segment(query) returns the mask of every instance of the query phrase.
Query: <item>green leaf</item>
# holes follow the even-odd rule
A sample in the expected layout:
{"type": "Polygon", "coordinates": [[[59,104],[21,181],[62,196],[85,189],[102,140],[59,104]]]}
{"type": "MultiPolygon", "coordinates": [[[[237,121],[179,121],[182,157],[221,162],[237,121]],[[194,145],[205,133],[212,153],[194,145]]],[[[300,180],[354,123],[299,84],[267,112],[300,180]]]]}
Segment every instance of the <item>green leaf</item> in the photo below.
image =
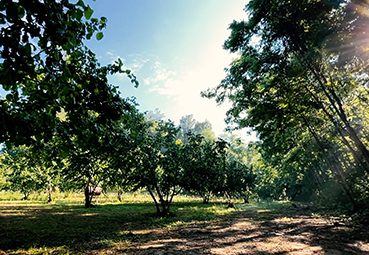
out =
{"type": "Polygon", "coordinates": [[[27,55],[28,56],[30,56],[32,51],[31,52],[31,47],[29,43],[28,43],[24,46],[25,52],[27,55]]]}
{"type": "Polygon", "coordinates": [[[104,36],[102,32],[98,32],[96,35],[96,38],[97,40],[101,40],[103,37],[104,36]]]}
{"type": "Polygon", "coordinates": [[[83,1],[81,0],[79,0],[76,5],[83,7],[85,7],[85,5],[83,1]]]}
{"type": "Polygon", "coordinates": [[[9,95],[6,95],[6,98],[8,102],[10,102],[14,99],[13,98],[11,94],[7,94],[9,95]]]}
{"type": "Polygon", "coordinates": [[[133,86],[136,88],[138,88],[139,84],[140,83],[136,80],[134,80],[135,85],[133,86]]]}
{"type": "Polygon", "coordinates": [[[23,18],[25,14],[25,10],[24,9],[22,6],[18,6],[18,16],[19,18],[23,18]]]}
{"type": "Polygon", "coordinates": [[[100,24],[105,24],[107,20],[107,18],[105,17],[101,17],[100,22],[100,24]]]}
{"type": "Polygon", "coordinates": [[[79,20],[81,20],[81,19],[83,15],[83,14],[82,10],[78,9],[74,10],[76,11],[73,11],[72,15],[71,13],[72,18],[79,20]]]}
{"type": "Polygon", "coordinates": [[[93,13],[93,11],[89,6],[84,10],[84,14],[87,20],[88,18],[88,21],[91,17],[93,13]]]}

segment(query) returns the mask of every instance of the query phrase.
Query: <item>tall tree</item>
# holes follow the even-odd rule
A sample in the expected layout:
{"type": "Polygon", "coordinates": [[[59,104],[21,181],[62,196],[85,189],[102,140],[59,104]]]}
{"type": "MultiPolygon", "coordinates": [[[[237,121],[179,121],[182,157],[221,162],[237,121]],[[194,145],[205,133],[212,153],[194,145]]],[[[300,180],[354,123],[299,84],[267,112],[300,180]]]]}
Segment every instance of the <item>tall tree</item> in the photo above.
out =
{"type": "MultiPolygon", "coordinates": [[[[332,37],[338,38],[344,43],[356,32],[363,28],[363,24],[358,25],[357,21],[368,22],[358,11],[357,4],[361,1],[353,1],[348,4],[343,1],[273,1],[253,0],[245,7],[249,17],[248,21],[234,22],[230,25],[231,35],[225,43],[224,48],[241,55],[231,63],[227,76],[217,88],[203,94],[208,97],[215,97],[218,102],[222,102],[227,98],[233,102],[233,106],[228,112],[228,121],[238,123],[240,127],[253,127],[259,134],[265,148],[269,148],[273,155],[282,155],[298,146],[299,137],[306,129],[313,137],[315,133],[309,127],[313,123],[329,123],[329,128],[324,131],[331,135],[329,139],[315,136],[315,142],[323,140],[333,143],[335,135],[351,155],[356,165],[369,174],[369,155],[357,116],[351,112],[347,102],[348,94],[359,90],[362,83],[358,77],[366,76],[365,69],[367,60],[361,55],[359,66],[354,57],[344,54],[342,49],[332,49],[332,37]],[[350,73],[354,67],[361,72],[350,73]],[[338,69],[338,63],[347,70],[338,69]]],[[[333,151],[324,145],[317,148],[322,151],[329,166],[337,175],[337,182],[341,184],[349,198],[352,194],[345,184],[345,174],[341,167],[332,163],[343,156],[333,151]]],[[[358,45],[346,45],[352,49],[358,45]]],[[[344,160],[339,160],[340,164],[344,164],[344,160]]],[[[354,207],[356,202],[352,201],[354,207]]]]}
{"type": "Polygon", "coordinates": [[[180,120],[180,124],[179,125],[180,129],[180,133],[179,136],[184,144],[187,144],[189,138],[188,138],[191,133],[193,133],[193,130],[196,124],[196,120],[194,119],[192,114],[190,115],[183,116],[180,120]]]}

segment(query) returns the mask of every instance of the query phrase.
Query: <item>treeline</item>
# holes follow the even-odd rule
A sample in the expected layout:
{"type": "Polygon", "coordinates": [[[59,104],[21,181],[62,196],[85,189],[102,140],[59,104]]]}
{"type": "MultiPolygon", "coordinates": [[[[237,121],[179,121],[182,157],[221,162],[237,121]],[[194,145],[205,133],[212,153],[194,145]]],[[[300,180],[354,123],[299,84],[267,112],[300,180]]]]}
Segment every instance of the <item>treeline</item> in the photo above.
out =
{"type": "MultiPolygon", "coordinates": [[[[46,1],[38,0],[30,1],[0,1],[0,83],[6,95],[0,98],[0,144],[6,146],[1,156],[1,185],[3,189],[20,190],[26,199],[32,190],[48,189],[52,201],[51,192],[56,186],[62,190],[78,189],[101,185],[106,189],[136,190],[146,188],[153,197],[159,214],[167,214],[174,195],[185,189],[200,194],[207,203],[212,193],[227,193],[230,199],[237,194],[247,194],[248,186],[252,186],[253,179],[242,162],[227,156],[228,146],[225,141],[213,138],[208,123],[197,123],[189,117],[181,120],[181,128],[175,126],[172,122],[160,120],[158,112],[150,113],[151,117],[138,112],[136,103],[131,99],[123,99],[116,86],[109,84],[107,76],[123,72],[137,88],[138,82],[130,70],[124,69],[123,62],[119,59],[112,64],[101,66],[92,50],[85,46],[84,41],[94,37],[99,41],[103,36],[102,30],[106,27],[107,18],[93,18],[93,10],[81,0],[75,2],[54,0],[46,1]],[[237,168],[237,173],[227,174],[237,168]]],[[[91,198],[86,191],[85,206],[91,207],[91,198]]]]}
{"type": "Polygon", "coordinates": [[[317,0],[307,1],[252,0],[246,7],[247,21],[233,22],[230,26],[231,34],[224,44],[224,48],[238,55],[227,70],[227,76],[218,86],[203,93],[207,97],[216,99],[219,104],[228,98],[232,103],[232,107],[228,112],[228,122],[237,123],[240,128],[251,127],[259,134],[263,159],[271,165],[275,172],[268,185],[280,190],[284,189],[294,197],[307,196],[318,198],[326,204],[342,205],[356,210],[369,205],[369,140],[368,123],[369,119],[368,62],[369,43],[368,30],[369,20],[367,15],[368,5],[365,1],[342,1],[338,0],[324,1],[317,0]]]}
{"type": "MultiPolygon", "coordinates": [[[[14,189],[35,190],[54,186],[64,190],[101,185],[108,189],[134,190],[147,189],[153,198],[159,214],[167,214],[174,195],[184,190],[200,194],[206,203],[214,193],[248,200],[250,196],[273,199],[289,199],[320,202],[326,205],[342,206],[356,210],[369,206],[369,120],[368,61],[369,53],[367,2],[359,0],[302,1],[298,0],[251,0],[246,7],[247,20],[230,24],[231,36],[225,41],[224,48],[238,55],[227,69],[227,75],[216,88],[204,92],[203,96],[216,99],[219,104],[228,99],[233,104],[227,115],[227,122],[239,128],[249,127],[258,133],[260,141],[246,146],[233,137],[214,138],[207,122],[199,123],[189,116],[184,117],[178,127],[169,121],[163,121],[158,111],[146,114],[138,113],[134,100],[121,98],[117,88],[108,83],[108,74],[124,73],[135,86],[139,86],[136,77],[128,70],[124,69],[120,58],[113,64],[102,66],[83,42],[95,35],[99,41],[103,36],[102,30],[106,25],[107,18],[94,19],[92,9],[81,0],[76,3],[61,1],[0,1],[0,36],[1,41],[0,82],[6,94],[0,101],[0,143],[5,144],[6,152],[1,155],[1,171],[0,186],[14,189]]],[[[86,207],[90,206],[91,200],[86,196],[86,207]]]]}
{"type": "MultiPolygon", "coordinates": [[[[64,134],[60,136],[56,135],[46,143],[36,146],[13,146],[5,148],[0,161],[1,189],[5,190],[20,191],[26,200],[31,192],[47,191],[49,195],[48,203],[52,201],[52,192],[56,189],[63,191],[78,190],[83,190],[89,186],[93,188],[100,186],[105,190],[113,190],[118,192],[144,190],[149,192],[155,203],[158,214],[163,215],[168,213],[174,196],[185,191],[201,196],[204,203],[208,203],[213,195],[226,195],[230,204],[234,198],[241,198],[248,202],[254,188],[256,177],[246,165],[245,157],[247,147],[234,137],[214,138],[210,123],[206,121],[202,123],[195,121],[191,115],[182,118],[179,126],[175,126],[172,122],[160,120],[162,116],[158,112],[139,113],[132,108],[131,112],[127,112],[122,119],[114,123],[114,129],[86,129],[83,136],[89,142],[81,144],[80,138],[73,135],[64,134]],[[239,145],[228,142],[224,139],[234,139],[239,145]]],[[[92,194],[85,193],[85,207],[91,207],[92,194]]],[[[96,114],[92,111],[88,125],[95,126],[97,121],[96,114]]],[[[61,123],[69,121],[66,117],[61,123]]]]}

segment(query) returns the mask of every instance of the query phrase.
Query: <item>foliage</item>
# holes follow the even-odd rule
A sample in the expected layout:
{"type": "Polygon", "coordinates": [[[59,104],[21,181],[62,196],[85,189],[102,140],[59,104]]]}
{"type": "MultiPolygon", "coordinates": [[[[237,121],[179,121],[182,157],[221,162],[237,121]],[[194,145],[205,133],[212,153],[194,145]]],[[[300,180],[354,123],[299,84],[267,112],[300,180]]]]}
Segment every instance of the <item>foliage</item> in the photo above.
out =
{"type": "Polygon", "coordinates": [[[184,171],[185,171],[183,183],[184,188],[199,195],[203,198],[203,203],[208,203],[212,195],[218,192],[221,188],[224,181],[224,176],[223,174],[225,170],[226,152],[225,150],[227,145],[225,141],[221,140],[216,141],[214,140],[206,140],[202,135],[190,135],[188,144],[185,145],[185,157],[184,171]]]}
{"type": "Polygon", "coordinates": [[[212,130],[212,126],[210,122],[206,120],[203,122],[199,122],[194,119],[192,114],[190,115],[183,116],[180,120],[180,124],[179,125],[180,131],[178,135],[178,138],[185,144],[187,144],[189,140],[189,136],[194,135],[200,135],[204,136],[207,140],[214,140],[215,138],[214,134],[212,130]]]}
{"type": "Polygon", "coordinates": [[[123,63],[119,60],[110,65],[101,67],[96,58],[94,53],[84,46],[83,40],[91,38],[96,31],[97,40],[102,38],[102,30],[106,25],[106,18],[97,19],[92,17],[93,10],[81,0],[76,3],[71,3],[67,0],[60,1],[52,0],[45,1],[35,0],[30,1],[26,0],[17,1],[5,0],[0,3],[0,36],[2,43],[0,50],[1,57],[0,70],[0,83],[7,94],[4,98],[0,98],[0,142],[19,144],[29,144],[51,140],[59,122],[58,113],[64,111],[70,122],[70,132],[77,133],[82,131],[78,125],[81,117],[88,117],[90,110],[98,113],[98,123],[105,123],[110,119],[118,119],[122,113],[121,108],[122,102],[115,88],[108,84],[107,75],[119,72],[124,73],[137,85],[137,81],[130,71],[122,69],[123,63]]]}
{"type": "MultiPolygon", "coordinates": [[[[0,82],[7,93],[5,97],[0,99],[0,131],[1,135],[0,142],[5,142],[8,148],[22,144],[33,145],[32,147],[38,154],[52,162],[61,159],[65,161],[63,176],[67,181],[73,181],[75,187],[87,186],[92,183],[97,185],[104,177],[108,163],[104,157],[107,146],[105,142],[112,138],[115,122],[131,111],[135,107],[130,101],[120,98],[117,88],[108,84],[107,76],[116,73],[124,73],[138,86],[135,76],[128,70],[123,70],[123,62],[119,59],[113,64],[101,66],[93,52],[84,46],[84,39],[90,39],[96,32],[96,37],[99,41],[103,36],[101,30],[105,28],[107,19],[103,17],[99,19],[92,17],[93,10],[81,0],[76,3],[71,3],[67,0],[31,1],[2,1],[0,5],[0,15],[2,45],[1,49],[0,82]],[[45,144],[49,147],[48,151],[43,151],[45,144]]],[[[90,206],[91,199],[86,196],[86,207],[90,206]]],[[[46,159],[44,169],[49,169],[46,159]]]]}
{"type": "Polygon", "coordinates": [[[363,107],[353,107],[358,100],[365,105],[369,94],[362,92],[367,81],[367,54],[351,55],[358,43],[350,44],[356,33],[362,33],[369,19],[355,9],[360,2],[354,1],[349,3],[338,1],[272,1],[252,0],[245,9],[250,18],[246,21],[234,22],[230,25],[231,33],[223,48],[240,55],[231,64],[226,77],[215,89],[206,91],[202,94],[220,103],[228,99],[232,102],[232,107],[227,113],[227,122],[237,123],[239,128],[250,127],[258,132],[261,143],[261,152],[264,159],[271,168],[263,169],[264,180],[262,196],[274,194],[272,198],[288,197],[292,199],[304,197],[310,192],[323,193],[325,183],[335,183],[340,191],[336,196],[357,209],[360,205],[367,203],[366,193],[358,193],[367,187],[369,168],[369,154],[364,125],[368,120],[363,107]],[[336,49],[334,40],[343,46],[336,49]]]}
{"type": "Polygon", "coordinates": [[[111,166],[115,169],[110,178],[110,183],[115,185],[124,190],[133,191],[144,189],[148,191],[155,203],[158,215],[168,215],[173,198],[177,194],[182,190],[179,186],[182,176],[182,155],[181,150],[182,144],[177,141],[178,128],[176,128],[172,122],[156,121],[152,119],[145,120],[142,114],[137,113],[122,126],[121,134],[126,134],[127,136],[122,135],[120,142],[116,144],[115,149],[111,155],[111,166]]]}
{"type": "Polygon", "coordinates": [[[20,146],[15,148],[9,149],[4,153],[2,158],[0,162],[1,167],[5,173],[5,178],[10,184],[9,189],[13,191],[20,191],[23,195],[23,199],[27,200],[29,196],[32,192],[38,191],[42,189],[46,189],[51,182],[52,179],[56,180],[58,178],[54,178],[52,169],[48,169],[48,164],[33,154],[31,149],[24,146],[20,146]]]}

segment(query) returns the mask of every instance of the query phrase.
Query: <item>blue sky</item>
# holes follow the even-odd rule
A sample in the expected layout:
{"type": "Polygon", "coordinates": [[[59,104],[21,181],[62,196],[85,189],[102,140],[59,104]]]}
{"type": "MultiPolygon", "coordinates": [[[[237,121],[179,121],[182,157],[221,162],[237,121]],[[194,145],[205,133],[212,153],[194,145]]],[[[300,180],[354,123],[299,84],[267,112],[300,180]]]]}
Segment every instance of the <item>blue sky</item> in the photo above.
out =
{"type": "MultiPolygon", "coordinates": [[[[139,88],[135,89],[124,75],[117,75],[110,77],[109,82],[119,87],[123,97],[136,97],[141,112],[158,108],[164,114],[166,119],[170,119],[177,124],[182,116],[193,114],[196,121],[203,121],[207,119],[212,123],[214,132],[218,135],[222,134],[225,127],[224,118],[229,105],[216,106],[215,100],[200,98],[200,92],[208,88],[217,86],[225,76],[224,68],[228,66],[234,56],[221,47],[230,34],[228,27],[232,21],[246,19],[246,14],[243,10],[248,1],[234,0],[230,1],[220,0],[128,0],[85,0],[94,11],[93,16],[98,17],[105,16],[108,20],[107,27],[104,31],[104,38],[100,41],[92,40],[85,43],[96,53],[101,64],[109,64],[118,58],[122,59],[126,67],[132,70],[140,83],[139,88]]],[[[247,130],[242,130],[241,134],[245,138],[247,130]]]]}
{"type": "MultiPolygon", "coordinates": [[[[109,77],[109,82],[115,86],[119,86],[122,97],[135,97],[141,112],[158,109],[165,115],[165,119],[169,119],[178,124],[181,117],[192,113],[196,120],[201,122],[207,119],[212,123],[213,130],[218,137],[226,126],[224,122],[225,112],[229,109],[229,105],[217,106],[214,99],[201,98],[200,92],[218,85],[225,76],[224,70],[235,57],[221,47],[230,34],[228,27],[233,20],[242,20],[247,18],[244,8],[248,0],[95,0],[83,0],[94,10],[93,17],[107,17],[107,28],[103,30],[104,36],[102,40],[91,39],[85,43],[96,55],[100,63],[104,65],[111,63],[119,58],[122,59],[127,69],[131,69],[141,85],[136,89],[125,75],[116,75],[109,77]]],[[[248,141],[255,136],[247,137],[247,130],[236,132],[248,141]]]]}

